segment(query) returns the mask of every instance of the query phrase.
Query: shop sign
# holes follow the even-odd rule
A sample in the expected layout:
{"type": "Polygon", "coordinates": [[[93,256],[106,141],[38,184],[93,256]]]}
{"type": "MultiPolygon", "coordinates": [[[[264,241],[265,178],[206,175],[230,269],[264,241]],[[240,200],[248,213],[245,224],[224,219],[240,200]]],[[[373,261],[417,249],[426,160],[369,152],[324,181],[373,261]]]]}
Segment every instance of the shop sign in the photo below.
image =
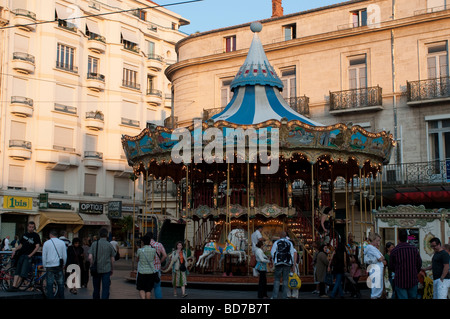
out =
{"type": "Polygon", "coordinates": [[[101,203],[80,203],[79,206],[79,211],[80,213],[93,214],[103,214],[103,204],[101,203]]]}
{"type": "Polygon", "coordinates": [[[3,199],[3,208],[6,209],[11,209],[28,210],[32,210],[33,206],[33,198],[29,197],[8,196],[4,196],[3,199]]]}
{"type": "Polygon", "coordinates": [[[41,193],[38,198],[39,200],[39,208],[42,209],[47,209],[49,204],[48,201],[48,193],[41,193]]]}
{"type": "Polygon", "coordinates": [[[114,219],[120,219],[122,216],[122,201],[112,201],[108,202],[108,212],[109,218],[114,219]]]}

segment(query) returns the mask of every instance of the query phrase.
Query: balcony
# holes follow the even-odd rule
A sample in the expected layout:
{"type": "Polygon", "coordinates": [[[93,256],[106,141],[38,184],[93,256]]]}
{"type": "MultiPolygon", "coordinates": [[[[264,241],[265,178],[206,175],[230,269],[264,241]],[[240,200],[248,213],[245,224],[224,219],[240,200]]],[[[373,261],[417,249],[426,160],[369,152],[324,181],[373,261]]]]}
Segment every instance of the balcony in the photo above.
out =
{"type": "Polygon", "coordinates": [[[148,104],[156,106],[161,105],[162,101],[162,91],[158,90],[150,89],[148,89],[146,93],[146,98],[145,96],[146,101],[148,104]]]}
{"type": "Polygon", "coordinates": [[[34,73],[35,69],[35,57],[27,53],[19,52],[14,52],[13,54],[13,58],[12,65],[13,69],[20,73],[27,74],[34,73]]]}
{"type": "Polygon", "coordinates": [[[163,67],[164,61],[162,56],[154,54],[149,54],[147,58],[147,67],[150,69],[157,71],[161,71],[163,67]]]}
{"type": "Polygon", "coordinates": [[[57,61],[56,63],[56,67],[57,69],[65,71],[76,74],[78,73],[78,68],[72,64],[69,64],[57,61]]]}
{"type": "Polygon", "coordinates": [[[95,91],[103,91],[105,88],[105,76],[102,74],[91,72],[90,71],[87,75],[87,87],[92,90],[95,91]]]}
{"type": "Polygon", "coordinates": [[[12,10],[12,12],[15,16],[13,21],[14,25],[25,31],[34,31],[36,27],[35,23],[36,21],[36,14],[27,10],[23,9],[14,9],[16,10],[12,10]]]}
{"type": "Polygon", "coordinates": [[[94,33],[90,33],[89,35],[88,42],[88,49],[93,51],[97,53],[104,53],[106,49],[106,41],[105,37],[99,35],[94,33]]]}
{"type": "Polygon", "coordinates": [[[139,54],[140,50],[139,46],[135,43],[127,41],[123,41],[123,49],[130,52],[139,54]]]}
{"type": "Polygon", "coordinates": [[[121,124],[124,125],[133,127],[138,128],[140,127],[140,122],[138,120],[134,120],[126,118],[123,118],[122,116],[121,120],[121,124]]]}
{"type": "Polygon", "coordinates": [[[77,108],[72,106],[63,105],[58,103],[55,103],[54,106],[54,110],[58,112],[61,112],[66,113],[72,115],[77,115],[77,108]]]}
{"type": "Polygon", "coordinates": [[[58,19],[58,27],[71,32],[77,33],[77,29],[76,25],[71,23],[66,20],[58,19]]]}
{"type": "Polygon", "coordinates": [[[52,149],[44,148],[35,148],[35,154],[36,162],[42,163],[47,165],[47,169],[58,170],[66,170],[72,167],[78,167],[80,164],[80,155],[75,152],[75,148],[71,147],[57,145],[53,145],[52,149]]]}
{"type": "Polygon", "coordinates": [[[141,89],[140,84],[130,81],[123,80],[122,82],[122,86],[127,88],[135,90],[139,90],[141,89]]]}
{"type": "Polygon", "coordinates": [[[24,160],[32,158],[31,157],[31,142],[22,140],[10,140],[9,143],[9,156],[14,159],[20,160],[24,160]]]}
{"type": "Polygon", "coordinates": [[[29,98],[18,96],[11,96],[11,102],[10,107],[11,113],[17,116],[22,117],[31,117],[33,113],[33,100],[29,98]]]}
{"type": "Polygon", "coordinates": [[[220,108],[203,109],[203,120],[206,121],[212,117],[213,116],[220,113],[221,112],[226,108],[224,107],[218,107],[220,108]]]}
{"type": "Polygon", "coordinates": [[[174,116],[172,122],[172,116],[168,116],[164,121],[164,127],[171,129],[175,129],[176,128],[176,124],[178,120],[178,117],[174,116]]]}
{"type": "Polygon", "coordinates": [[[91,112],[86,112],[86,127],[91,130],[97,131],[99,130],[103,130],[104,126],[104,116],[102,112],[98,111],[89,111],[91,112]]]}
{"type": "Polygon", "coordinates": [[[305,96],[300,96],[302,97],[297,97],[287,98],[286,101],[293,110],[300,114],[305,116],[309,116],[310,112],[309,111],[309,97],[305,96]]]}
{"type": "Polygon", "coordinates": [[[416,105],[434,103],[444,102],[450,100],[450,77],[442,77],[440,78],[423,80],[417,81],[407,82],[407,104],[412,106],[416,105]]]}
{"type": "Polygon", "coordinates": [[[85,151],[84,154],[84,166],[91,169],[97,169],[102,167],[103,165],[103,153],[95,151],[85,151]]]}
{"type": "Polygon", "coordinates": [[[450,183],[450,180],[447,176],[447,164],[450,168],[450,160],[437,160],[435,161],[423,162],[405,163],[385,165],[383,171],[383,186],[387,185],[396,186],[408,186],[429,185],[434,185],[439,186],[450,183]]]}
{"type": "Polygon", "coordinates": [[[354,112],[359,112],[378,111],[383,109],[382,104],[382,88],[378,86],[374,87],[355,89],[334,92],[330,92],[330,114],[340,114],[354,112]]]}

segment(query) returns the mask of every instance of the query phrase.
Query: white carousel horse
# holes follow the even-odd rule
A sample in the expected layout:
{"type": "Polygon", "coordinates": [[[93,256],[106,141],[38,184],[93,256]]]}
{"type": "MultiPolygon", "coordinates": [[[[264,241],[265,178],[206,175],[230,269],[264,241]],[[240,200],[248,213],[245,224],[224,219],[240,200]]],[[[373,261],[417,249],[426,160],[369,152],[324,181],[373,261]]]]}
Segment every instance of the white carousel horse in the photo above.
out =
{"type": "Polygon", "coordinates": [[[211,258],[217,254],[221,254],[220,264],[223,259],[225,254],[235,255],[239,255],[239,264],[246,259],[245,249],[247,244],[247,239],[245,235],[245,231],[241,229],[233,229],[229,234],[224,247],[215,242],[210,242],[205,244],[204,248],[203,253],[199,258],[197,262],[196,266],[203,268],[208,266],[211,258]]]}

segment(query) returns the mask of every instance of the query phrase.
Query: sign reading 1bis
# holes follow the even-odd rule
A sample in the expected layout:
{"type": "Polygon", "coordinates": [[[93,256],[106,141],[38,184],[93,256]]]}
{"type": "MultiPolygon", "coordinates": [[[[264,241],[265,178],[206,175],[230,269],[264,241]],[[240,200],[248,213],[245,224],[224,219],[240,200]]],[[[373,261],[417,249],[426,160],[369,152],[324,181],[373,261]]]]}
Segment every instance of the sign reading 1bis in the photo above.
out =
{"type": "Polygon", "coordinates": [[[14,209],[31,210],[33,207],[33,199],[30,197],[26,197],[8,196],[4,196],[3,201],[3,208],[6,209],[14,209]]]}

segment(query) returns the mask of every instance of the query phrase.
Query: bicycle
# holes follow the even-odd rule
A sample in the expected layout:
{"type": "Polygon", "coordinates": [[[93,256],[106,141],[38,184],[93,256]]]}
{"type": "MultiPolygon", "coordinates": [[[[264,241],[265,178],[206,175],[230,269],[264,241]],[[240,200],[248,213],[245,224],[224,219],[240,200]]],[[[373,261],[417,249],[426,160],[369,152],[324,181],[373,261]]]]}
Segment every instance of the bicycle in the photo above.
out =
{"type": "MultiPolygon", "coordinates": [[[[48,298],[47,291],[47,274],[43,267],[42,262],[42,257],[37,256],[33,258],[32,267],[28,275],[22,282],[20,286],[18,287],[19,291],[25,291],[29,290],[34,291],[41,291],[44,297],[44,298],[48,298]]],[[[5,272],[5,276],[2,282],[3,289],[7,289],[12,286],[14,278],[15,271],[15,267],[9,267],[5,272]]],[[[53,284],[53,296],[56,296],[58,292],[58,286],[55,281],[53,284]]]]}
{"type": "Polygon", "coordinates": [[[14,279],[15,268],[13,267],[2,267],[0,270],[0,274],[1,288],[5,291],[6,291],[12,286],[14,279]]]}

